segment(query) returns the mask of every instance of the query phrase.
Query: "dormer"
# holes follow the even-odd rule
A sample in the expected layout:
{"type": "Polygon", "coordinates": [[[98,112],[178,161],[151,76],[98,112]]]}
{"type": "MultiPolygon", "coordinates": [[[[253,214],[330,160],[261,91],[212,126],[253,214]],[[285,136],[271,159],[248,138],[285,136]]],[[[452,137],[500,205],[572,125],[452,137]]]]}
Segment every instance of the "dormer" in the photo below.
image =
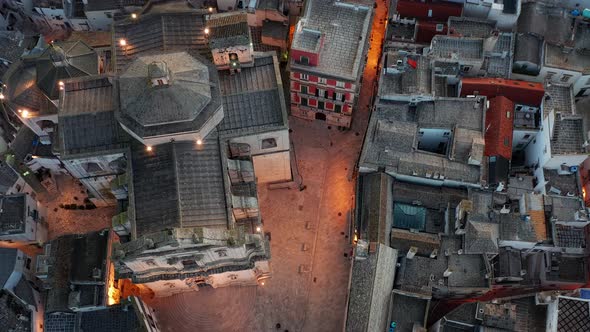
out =
{"type": "Polygon", "coordinates": [[[148,76],[150,83],[152,87],[164,87],[169,86],[170,82],[170,73],[166,63],[162,61],[156,61],[151,63],[148,67],[148,76]]]}
{"type": "Polygon", "coordinates": [[[304,27],[302,21],[300,21],[297,26],[291,48],[291,59],[295,64],[307,66],[318,66],[319,54],[324,41],[323,35],[321,31],[304,27]]]}

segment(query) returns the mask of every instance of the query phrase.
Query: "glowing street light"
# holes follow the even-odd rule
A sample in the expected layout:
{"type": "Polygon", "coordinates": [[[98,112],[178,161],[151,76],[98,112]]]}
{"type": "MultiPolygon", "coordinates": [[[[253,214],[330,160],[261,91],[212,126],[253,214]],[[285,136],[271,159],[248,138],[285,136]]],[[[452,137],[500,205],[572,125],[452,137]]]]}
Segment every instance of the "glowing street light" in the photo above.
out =
{"type": "Polygon", "coordinates": [[[127,45],[127,41],[124,39],[120,39],[119,42],[120,46],[124,46],[123,47],[127,45]]]}
{"type": "Polygon", "coordinates": [[[0,92],[0,100],[6,99],[5,98],[4,94],[0,92]]]}
{"type": "Polygon", "coordinates": [[[210,13],[213,12],[213,8],[211,7],[208,8],[208,9],[210,13]]]}
{"type": "Polygon", "coordinates": [[[197,145],[202,145],[202,143],[203,143],[201,139],[198,139],[196,142],[197,145]]]}
{"type": "Polygon", "coordinates": [[[132,19],[137,19],[137,17],[138,17],[136,13],[132,13],[131,16],[132,19]]]}
{"type": "Polygon", "coordinates": [[[257,227],[256,228],[256,232],[261,232],[261,227],[259,226],[257,227]]]}
{"type": "Polygon", "coordinates": [[[29,112],[26,110],[22,110],[22,113],[21,113],[24,118],[27,118],[29,116],[29,112]]]}
{"type": "Polygon", "coordinates": [[[149,153],[150,152],[153,150],[152,146],[147,146],[146,149],[149,153]]]}
{"type": "Polygon", "coordinates": [[[205,34],[209,34],[210,31],[209,28],[205,28],[204,31],[205,34]]]}

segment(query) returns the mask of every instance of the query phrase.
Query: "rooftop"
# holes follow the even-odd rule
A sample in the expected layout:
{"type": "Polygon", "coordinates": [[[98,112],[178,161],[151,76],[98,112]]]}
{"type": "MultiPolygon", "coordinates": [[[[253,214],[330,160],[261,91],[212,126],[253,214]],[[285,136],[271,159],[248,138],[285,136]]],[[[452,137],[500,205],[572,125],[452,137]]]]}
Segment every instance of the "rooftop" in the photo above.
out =
{"type": "Polygon", "coordinates": [[[474,221],[472,220],[467,222],[465,237],[465,253],[484,254],[490,254],[497,253],[498,249],[499,227],[497,223],[474,221]]]}
{"type": "Polygon", "coordinates": [[[517,33],[515,38],[516,40],[515,45],[514,60],[515,62],[524,61],[539,65],[541,64],[541,58],[543,42],[543,39],[533,34],[525,33],[517,33]]]}
{"type": "Polygon", "coordinates": [[[16,194],[18,195],[0,196],[0,235],[8,235],[24,233],[26,224],[26,217],[25,213],[26,207],[26,194],[16,194]]]}
{"type": "Polygon", "coordinates": [[[131,304],[125,299],[123,303],[93,310],[73,312],[67,312],[59,311],[46,314],[45,319],[44,330],[48,332],[75,332],[79,331],[90,332],[115,331],[142,331],[141,318],[135,308],[130,308],[131,304]]]}
{"type": "Polygon", "coordinates": [[[254,66],[242,69],[238,75],[232,75],[226,71],[219,72],[220,82],[220,88],[223,104],[224,118],[217,128],[225,135],[246,134],[287,127],[287,115],[283,92],[282,82],[279,75],[278,62],[275,55],[271,53],[255,53],[254,66]]]}
{"type": "Polygon", "coordinates": [[[386,314],[388,306],[389,295],[392,290],[396,267],[397,257],[397,251],[383,245],[379,245],[375,253],[370,255],[364,260],[356,260],[353,262],[350,291],[350,299],[348,305],[348,309],[346,327],[346,331],[366,331],[381,330],[378,325],[384,318],[379,316],[386,314]]]}
{"type": "Polygon", "coordinates": [[[572,35],[573,18],[565,8],[548,6],[540,2],[527,2],[522,4],[521,8],[521,12],[518,19],[517,30],[520,33],[530,33],[545,39],[549,44],[566,44],[572,35]]]}
{"type": "Polygon", "coordinates": [[[489,107],[486,113],[486,118],[485,147],[484,154],[487,156],[501,156],[509,161],[512,157],[512,146],[513,124],[513,120],[514,102],[503,96],[498,96],[489,99],[489,107]]]}
{"type": "Polygon", "coordinates": [[[129,18],[114,23],[114,41],[123,39],[127,42],[123,48],[118,42],[113,45],[113,51],[115,62],[115,71],[120,72],[137,57],[147,52],[162,51],[186,51],[190,50],[206,58],[211,56],[205,33],[205,16],[209,12],[205,10],[198,10],[190,7],[187,2],[150,2],[150,5],[145,7],[137,19],[133,20],[129,18]]]}
{"type": "Polygon", "coordinates": [[[468,38],[440,35],[436,35],[432,40],[430,50],[430,54],[437,58],[467,61],[472,60],[483,60],[484,54],[484,40],[480,38],[468,38]]]}
{"type": "Polygon", "coordinates": [[[35,59],[24,59],[13,63],[4,76],[2,80],[7,86],[5,93],[6,101],[10,108],[15,112],[19,109],[23,108],[35,113],[44,114],[57,114],[57,106],[49,100],[41,89],[36,85],[36,66],[35,59]]]}
{"type": "Polygon", "coordinates": [[[401,102],[381,102],[371,117],[360,160],[361,169],[375,169],[385,167],[387,173],[432,178],[441,181],[445,179],[479,184],[482,180],[481,164],[483,156],[484,142],[483,138],[485,102],[480,98],[441,98],[433,101],[418,102],[416,106],[401,102]],[[421,145],[423,139],[426,145],[428,138],[439,140],[439,134],[441,142],[446,140],[452,148],[447,147],[447,151],[440,153],[431,152],[421,145]],[[423,137],[428,130],[429,136],[423,137]],[[450,133],[445,135],[444,130],[450,133]]]}
{"type": "Polygon", "coordinates": [[[118,116],[120,122],[126,127],[142,138],[154,136],[168,135],[180,132],[191,132],[200,130],[220,109],[219,84],[217,71],[214,65],[207,60],[197,55],[191,55],[186,52],[175,52],[170,52],[139,56],[122,72],[118,79],[119,95],[120,106],[118,116]],[[153,76],[156,69],[163,74],[162,78],[153,76]],[[159,80],[157,84],[153,84],[155,80],[159,80]]]}
{"type": "Polygon", "coordinates": [[[590,330],[590,301],[586,299],[581,299],[562,296],[558,297],[557,316],[557,331],[590,330]]]}
{"type": "Polygon", "coordinates": [[[391,296],[390,311],[390,320],[396,323],[396,329],[394,330],[405,332],[414,331],[414,326],[419,327],[425,327],[426,319],[427,318],[430,304],[430,297],[396,290],[394,290],[391,296]]]}
{"type": "Polygon", "coordinates": [[[583,119],[580,115],[569,115],[561,113],[563,114],[555,114],[555,122],[551,138],[551,153],[555,155],[560,154],[585,154],[587,150],[584,146],[585,140],[585,135],[583,119]]]}
{"type": "Polygon", "coordinates": [[[0,316],[0,325],[7,329],[8,331],[19,332],[25,332],[32,331],[32,323],[33,315],[31,311],[24,302],[19,299],[12,293],[4,289],[0,289],[0,312],[3,312],[0,316]]]}
{"type": "Polygon", "coordinates": [[[94,76],[86,78],[70,80],[65,82],[58,122],[61,148],[60,152],[62,157],[67,158],[74,155],[124,149],[124,142],[128,139],[115,118],[115,104],[113,86],[109,77],[103,76],[94,76]]]}
{"type": "Polygon", "coordinates": [[[50,262],[48,273],[48,282],[49,288],[46,306],[46,312],[68,310],[72,307],[97,306],[104,305],[106,291],[104,285],[107,268],[106,263],[109,232],[105,230],[103,231],[80,235],[66,235],[51,241],[50,262]]]}
{"type": "Polygon", "coordinates": [[[448,22],[449,35],[467,37],[484,38],[490,36],[495,28],[495,23],[492,21],[481,19],[469,17],[449,17],[448,22]]]}
{"type": "Polygon", "coordinates": [[[55,158],[52,152],[50,145],[41,144],[37,135],[27,126],[22,126],[18,131],[13,141],[9,143],[9,147],[19,161],[24,162],[28,161],[31,156],[40,156],[44,157],[55,158]]]}
{"type": "Polygon", "coordinates": [[[19,174],[14,171],[4,160],[0,160],[0,194],[6,194],[11,187],[16,183],[19,178],[19,174]]]}
{"type": "Polygon", "coordinates": [[[224,48],[231,46],[249,46],[252,41],[250,35],[250,30],[248,24],[247,14],[244,12],[231,12],[227,13],[215,14],[209,16],[206,24],[209,29],[209,45],[211,49],[224,48]]]}
{"type": "Polygon", "coordinates": [[[585,75],[590,74],[590,24],[579,22],[575,29],[575,34],[572,47],[567,47],[547,43],[545,47],[545,51],[544,66],[581,72],[585,75]]]}
{"type": "Polygon", "coordinates": [[[474,78],[464,77],[461,81],[461,96],[476,95],[486,96],[489,99],[498,96],[504,96],[516,104],[519,104],[539,107],[543,101],[545,90],[542,83],[528,82],[498,78],[486,78],[482,77],[474,78]]]}
{"type": "Polygon", "coordinates": [[[379,86],[379,98],[386,99],[391,95],[429,95],[433,94],[432,83],[432,74],[428,58],[419,54],[395,51],[389,51],[384,56],[384,71],[379,86]]]}
{"type": "Polygon", "coordinates": [[[54,100],[59,98],[59,87],[58,82],[65,79],[98,74],[98,57],[95,51],[90,47],[81,41],[61,42],[56,42],[48,46],[46,50],[40,56],[36,62],[36,84],[45,94],[49,99],[54,100]]]}
{"type": "Polygon", "coordinates": [[[18,249],[12,248],[0,248],[0,289],[5,288],[7,282],[15,270],[15,266],[18,258],[20,261],[20,257],[18,257],[18,249]]]}
{"type": "Polygon", "coordinates": [[[369,35],[372,7],[341,1],[308,0],[306,4],[305,11],[295,32],[291,48],[309,51],[316,53],[321,42],[323,47],[319,52],[319,59],[317,67],[299,65],[292,63],[292,67],[336,77],[341,77],[351,80],[356,80],[360,73],[360,69],[364,59],[365,46],[369,35]],[[325,39],[320,42],[320,38],[325,39]]]}
{"type": "Polygon", "coordinates": [[[159,145],[154,148],[154,153],[146,151],[141,148],[133,149],[132,160],[136,230],[136,237],[173,228],[218,225],[227,225],[229,216],[226,200],[226,185],[219,140],[216,130],[205,138],[202,145],[198,146],[193,142],[176,142],[159,145]]]}

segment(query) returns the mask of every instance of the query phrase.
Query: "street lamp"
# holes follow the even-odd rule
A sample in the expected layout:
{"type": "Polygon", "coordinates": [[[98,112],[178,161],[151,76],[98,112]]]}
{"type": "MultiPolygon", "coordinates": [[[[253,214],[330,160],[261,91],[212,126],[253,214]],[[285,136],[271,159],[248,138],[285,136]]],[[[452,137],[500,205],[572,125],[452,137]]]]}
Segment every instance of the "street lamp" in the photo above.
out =
{"type": "Polygon", "coordinates": [[[120,46],[124,47],[125,46],[127,45],[127,41],[124,39],[120,39],[119,42],[120,46]]]}

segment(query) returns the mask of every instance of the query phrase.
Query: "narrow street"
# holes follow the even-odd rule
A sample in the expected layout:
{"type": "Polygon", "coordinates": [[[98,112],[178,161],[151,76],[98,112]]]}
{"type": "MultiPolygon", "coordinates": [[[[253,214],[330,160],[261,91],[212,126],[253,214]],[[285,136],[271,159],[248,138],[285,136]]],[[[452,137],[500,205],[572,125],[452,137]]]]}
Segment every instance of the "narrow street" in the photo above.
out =
{"type": "Polygon", "coordinates": [[[344,325],[350,269],[350,240],[347,235],[355,182],[351,175],[359,154],[371,107],[387,14],[386,1],[378,0],[373,24],[368,61],[363,74],[363,83],[357,109],[354,114],[353,127],[348,131],[339,131],[319,121],[312,122],[290,117],[291,139],[294,145],[299,171],[306,189],[302,191],[285,189],[270,190],[264,186],[259,186],[259,197],[265,232],[271,232],[271,260],[273,275],[262,287],[236,287],[217,289],[204,288],[194,293],[187,293],[160,299],[147,300],[155,309],[164,332],[176,332],[190,330],[222,331],[341,331],[344,325]]]}

